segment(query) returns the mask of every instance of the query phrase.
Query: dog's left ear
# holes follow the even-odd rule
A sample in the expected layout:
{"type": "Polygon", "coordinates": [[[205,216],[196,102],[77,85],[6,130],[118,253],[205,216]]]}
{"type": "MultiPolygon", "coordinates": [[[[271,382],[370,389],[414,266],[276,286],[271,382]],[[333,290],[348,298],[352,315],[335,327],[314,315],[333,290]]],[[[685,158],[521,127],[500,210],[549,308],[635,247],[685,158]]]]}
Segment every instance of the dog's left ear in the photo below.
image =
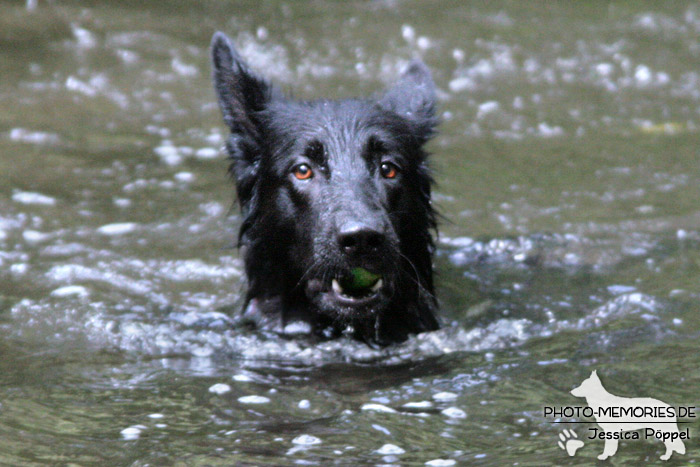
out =
{"type": "Polygon", "coordinates": [[[436,96],[434,83],[429,70],[425,64],[419,60],[414,59],[395,84],[389,88],[379,101],[380,106],[416,123],[427,132],[426,137],[429,137],[436,123],[435,112],[436,96]]]}

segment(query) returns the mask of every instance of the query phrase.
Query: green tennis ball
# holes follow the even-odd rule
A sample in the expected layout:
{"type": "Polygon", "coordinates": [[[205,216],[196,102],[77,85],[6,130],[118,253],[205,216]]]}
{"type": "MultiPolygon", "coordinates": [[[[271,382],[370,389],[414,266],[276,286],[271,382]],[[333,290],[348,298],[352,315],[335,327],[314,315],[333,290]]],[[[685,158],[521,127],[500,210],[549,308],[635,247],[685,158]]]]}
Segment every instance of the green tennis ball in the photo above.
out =
{"type": "Polygon", "coordinates": [[[373,273],[361,267],[356,267],[358,268],[353,268],[350,272],[350,277],[348,279],[347,287],[353,289],[366,289],[371,287],[376,284],[379,279],[381,279],[381,275],[373,273]]]}

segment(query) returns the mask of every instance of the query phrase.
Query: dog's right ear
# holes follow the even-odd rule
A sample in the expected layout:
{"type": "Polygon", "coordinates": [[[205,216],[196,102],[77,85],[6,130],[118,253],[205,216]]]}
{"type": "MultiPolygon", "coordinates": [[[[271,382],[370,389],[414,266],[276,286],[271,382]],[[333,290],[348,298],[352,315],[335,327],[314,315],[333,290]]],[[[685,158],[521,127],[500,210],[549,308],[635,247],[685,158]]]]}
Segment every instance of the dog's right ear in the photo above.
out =
{"type": "MultiPolygon", "coordinates": [[[[217,31],[213,36],[211,45],[214,85],[223,118],[232,133],[226,145],[230,160],[229,172],[235,181],[238,198],[243,214],[246,218],[253,209],[261,155],[261,138],[265,133],[262,111],[266,109],[273,97],[275,90],[268,82],[254,73],[240,57],[225,34],[217,31]]],[[[244,229],[240,231],[242,239],[244,229]]]]}
{"type": "Polygon", "coordinates": [[[219,106],[222,112],[224,121],[234,135],[249,136],[255,139],[260,134],[260,121],[256,114],[265,109],[272,97],[272,86],[264,79],[256,75],[240,57],[225,34],[221,32],[217,32],[213,35],[211,48],[213,69],[213,80],[218,99],[219,106]]]}

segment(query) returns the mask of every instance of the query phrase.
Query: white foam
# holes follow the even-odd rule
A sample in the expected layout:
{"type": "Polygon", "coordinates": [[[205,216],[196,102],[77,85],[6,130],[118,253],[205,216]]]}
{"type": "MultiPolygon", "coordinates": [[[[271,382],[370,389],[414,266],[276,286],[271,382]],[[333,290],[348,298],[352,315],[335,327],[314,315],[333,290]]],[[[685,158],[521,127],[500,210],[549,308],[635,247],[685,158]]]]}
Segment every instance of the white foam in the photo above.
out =
{"type": "Polygon", "coordinates": [[[442,392],[435,394],[432,396],[435,401],[441,402],[452,401],[457,399],[457,394],[450,392],[442,392]]]}
{"type": "Polygon", "coordinates": [[[403,454],[407,451],[396,445],[387,443],[380,448],[375,451],[376,454],[385,455],[398,455],[403,454]]]}
{"type": "Polygon", "coordinates": [[[487,115],[499,109],[500,105],[497,101],[488,101],[483,103],[478,106],[478,110],[476,116],[477,119],[482,119],[487,115]]]}
{"type": "Polygon", "coordinates": [[[52,236],[49,234],[40,232],[33,230],[25,230],[22,234],[25,241],[32,244],[36,244],[47,240],[52,236]]]}
{"type": "Polygon", "coordinates": [[[311,324],[301,321],[294,321],[284,326],[283,333],[289,335],[296,335],[307,334],[311,333],[312,329],[311,324]]]}
{"type": "Polygon", "coordinates": [[[470,78],[466,77],[459,77],[450,81],[448,84],[449,90],[455,93],[473,89],[475,85],[474,81],[470,78]]]}
{"type": "Polygon", "coordinates": [[[442,414],[450,418],[455,418],[462,419],[467,417],[467,416],[466,412],[459,408],[455,407],[450,407],[441,411],[442,414]]]}
{"type": "Polygon", "coordinates": [[[135,440],[139,438],[142,431],[147,428],[143,425],[135,425],[130,427],[123,429],[120,433],[125,440],[135,440]]]}
{"type": "Polygon", "coordinates": [[[73,286],[67,286],[61,287],[56,289],[51,292],[51,296],[60,297],[77,296],[81,297],[85,297],[89,295],[88,291],[85,287],[72,285],[73,286]]]}
{"type": "Polygon", "coordinates": [[[22,275],[26,273],[29,269],[29,265],[25,263],[15,263],[10,266],[10,272],[16,275],[22,275]]]}
{"type": "Polygon", "coordinates": [[[71,25],[72,31],[75,38],[79,47],[86,49],[95,47],[97,41],[96,40],[94,34],[87,30],[88,29],[81,28],[75,25],[71,25]]]}
{"type": "Polygon", "coordinates": [[[50,206],[56,204],[56,199],[36,192],[31,192],[15,191],[12,196],[12,200],[19,203],[23,204],[32,205],[45,205],[50,206]]]}
{"type": "Polygon", "coordinates": [[[115,54],[121,59],[124,64],[130,65],[136,63],[140,58],[139,54],[130,50],[126,49],[116,49],[115,54]]]}
{"type": "Polygon", "coordinates": [[[174,58],[171,62],[171,66],[176,73],[182,76],[189,77],[195,76],[199,74],[199,70],[195,65],[186,63],[182,61],[178,58],[174,58]]]}
{"type": "Polygon", "coordinates": [[[372,424],[372,428],[388,436],[391,436],[391,431],[386,428],[378,424],[372,424]]]}
{"type": "Polygon", "coordinates": [[[205,280],[227,277],[232,275],[237,276],[242,275],[242,271],[234,266],[225,269],[218,265],[211,265],[197,259],[191,260],[169,261],[159,262],[153,266],[163,276],[174,281],[205,280]]]}
{"type": "Polygon", "coordinates": [[[417,47],[422,50],[426,50],[431,46],[431,42],[428,38],[424,36],[420,36],[417,40],[416,43],[417,47]]]}
{"type": "Polygon", "coordinates": [[[645,86],[651,84],[653,77],[651,70],[645,65],[638,65],[635,69],[634,77],[637,82],[639,86],[645,86]]]}
{"type": "Polygon", "coordinates": [[[107,224],[100,227],[97,230],[98,233],[109,236],[117,236],[122,235],[133,232],[137,227],[136,223],[128,223],[117,223],[107,224]]]}
{"type": "MultiPolygon", "coordinates": [[[[212,129],[211,133],[210,133],[205,137],[205,141],[209,144],[213,145],[214,146],[218,146],[222,144],[223,142],[223,138],[221,134],[216,129],[212,129]]],[[[204,148],[207,149],[212,149],[210,148],[204,148]]]]}
{"type": "Polygon", "coordinates": [[[13,141],[34,144],[56,144],[60,142],[59,136],[53,133],[49,133],[45,132],[28,130],[23,128],[13,128],[9,133],[9,138],[13,141]]]}
{"type": "Polygon", "coordinates": [[[65,85],[68,90],[82,94],[89,97],[94,97],[98,94],[98,90],[92,85],[73,76],[69,76],[66,80],[65,85]]]}
{"type": "Polygon", "coordinates": [[[174,175],[175,179],[180,182],[185,183],[190,183],[194,181],[195,177],[191,172],[179,172],[174,175]]]}
{"type": "Polygon", "coordinates": [[[608,292],[609,292],[614,295],[619,295],[634,292],[636,291],[636,287],[632,286],[624,285],[611,285],[607,287],[608,292]]]}
{"type": "Polygon", "coordinates": [[[198,206],[198,209],[204,213],[208,216],[212,217],[216,217],[221,215],[225,212],[225,208],[221,203],[213,202],[206,202],[208,203],[203,203],[198,206]]]}
{"type": "Polygon", "coordinates": [[[209,387],[208,391],[215,394],[219,395],[227,393],[231,391],[231,387],[227,384],[222,383],[218,383],[209,387]]]}
{"type": "Polygon", "coordinates": [[[256,37],[260,40],[264,41],[268,38],[269,34],[268,30],[265,27],[261,26],[257,28],[256,33],[256,37]]]}
{"type": "Polygon", "coordinates": [[[161,146],[154,148],[154,151],[165,164],[172,166],[178,165],[182,163],[184,159],[180,154],[177,147],[168,142],[164,142],[161,146]]]}
{"type": "Polygon", "coordinates": [[[381,404],[369,403],[368,404],[364,404],[361,408],[362,411],[371,411],[385,413],[396,413],[396,410],[394,409],[381,404]]]}
{"type": "Polygon", "coordinates": [[[600,75],[604,77],[608,77],[612,74],[614,70],[614,66],[609,63],[603,62],[595,65],[595,71],[600,75]]]}
{"type": "Polygon", "coordinates": [[[404,408],[429,408],[433,406],[433,403],[430,401],[420,401],[416,402],[409,402],[403,405],[404,408]]]}
{"type": "Polygon", "coordinates": [[[270,402],[270,399],[264,396],[255,395],[252,395],[248,396],[243,396],[238,398],[238,402],[245,404],[265,404],[270,402]]]}
{"type": "Polygon", "coordinates": [[[413,42],[415,39],[415,34],[416,36],[415,30],[413,27],[407,24],[403,24],[401,28],[402,37],[408,42],[413,42]]]}
{"type": "Polygon", "coordinates": [[[292,440],[292,443],[298,445],[305,446],[321,444],[322,440],[315,436],[306,434],[303,434],[296,437],[292,440]]]}
{"type": "MultiPolygon", "coordinates": [[[[97,268],[91,268],[77,264],[61,264],[53,267],[46,273],[47,279],[61,283],[71,283],[87,281],[98,281],[106,283],[121,290],[125,290],[138,295],[147,295],[152,300],[162,303],[166,302],[163,296],[153,292],[151,284],[117,273],[112,270],[104,270],[97,268]]],[[[127,336],[132,340],[135,336],[127,336]]],[[[134,271],[138,266],[136,264],[134,271]]],[[[144,334],[142,337],[147,338],[144,334]]]]}
{"type": "Polygon", "coordinates": [[[537,130],[540,135],[544,137],[551,137],[560,136],[564,134],[563,129],[559,126],[551,126],[545,122],[542,122],[538,124],[537,130]]]}
{"type": "Polygon", "coordinates": [[[196,158],[203,159],[214,159],[219,157],[219,152],[217,149],[210,147],[204,147],[197,150],[194,154],[196,158]]]}
{"type": "Polygon", "coordinates": [[[304,399],[304,400],[299,401],[298,406],[298,408],[305,410],[310,408],[311,405],[309,400],[304,399]]]}
{"type": "Polygon", "coordinates": [[[456,461],[452,459],[435,459],[425,463],[425,465],[433,467],[444,467],[456,465],[456,461]]]}

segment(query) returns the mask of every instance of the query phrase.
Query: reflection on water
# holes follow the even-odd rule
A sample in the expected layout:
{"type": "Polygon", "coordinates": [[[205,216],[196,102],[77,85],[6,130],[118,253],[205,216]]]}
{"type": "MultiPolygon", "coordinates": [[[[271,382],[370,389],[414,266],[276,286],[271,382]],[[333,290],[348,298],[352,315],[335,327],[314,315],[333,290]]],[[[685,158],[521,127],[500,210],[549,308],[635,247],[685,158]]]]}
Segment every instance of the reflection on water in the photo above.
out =
{"type": "MultiPolygon", "coordinates": [[[[263,463],[420,464],[562,462],[565,458],[556,445],[559,427],[542,418],[542,406],[577,403],[567,392],[596,368],[614,393],[651,396],[691,406],[698,391],[698,284],[700,280],[700,173],[697,134],[700,123],[700,10],[693,2],[614,4],[527,3],[504,1],[442,7],[411,1],[325,4],[267,3],[160,2],[145,6],[134,2],[0,2],[0,174],[0,464],[207,464],[263,463]],[[235,318],[243,289],[242,266],[233,244],[238,220],[220,149],[225,137],[210,84],[207,46],[214,30],[229,32],[250,64],[299,97],[340,97],[377,92],[414,56],[421,56],[434,71],[442,114],[441,133],[431,145],[438,183],[435,200],[443,215],[436,262],[444,328],[381,350],[343,339],[327,342],[270,335],[249,330],[235,318]]],[[[616,455],[621,460],[656,459],[658,445],[632,442],[616,455]]],[[[575,458],[590,462],[599,449],[581,449],[575,458]]],[[[689,445],[687,460],[697,455],[689,445]]]]}

